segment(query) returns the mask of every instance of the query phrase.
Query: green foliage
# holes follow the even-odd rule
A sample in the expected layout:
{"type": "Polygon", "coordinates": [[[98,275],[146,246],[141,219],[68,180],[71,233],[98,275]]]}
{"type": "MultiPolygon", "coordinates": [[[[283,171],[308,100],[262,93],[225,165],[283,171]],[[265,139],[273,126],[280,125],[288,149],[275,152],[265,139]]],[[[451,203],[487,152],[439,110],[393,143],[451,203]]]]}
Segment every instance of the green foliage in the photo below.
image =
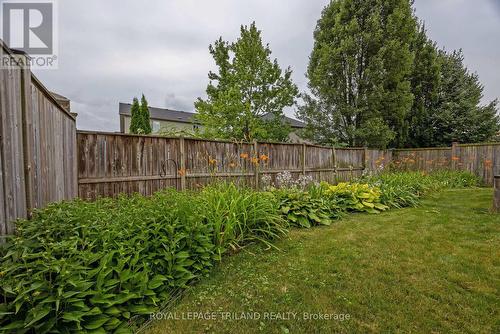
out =
{"type": "Polygon", "coordinates": [[[412,92],[414,96],[414,102],[408,116],[409,132],[407,141],[405,146],[414,147],[427,147],[432,146],[431,144],[434,132],[431,115],[437,108],[440,87],[441,85],[441,64],[436,44],[427,37],[425,27],[421,22],[419,31],[412,47],[415,51],[415,56],[411,80],[412,92]]]}
{"type": "Polygon", "coordinates": [[[135,97],[134,96],[133,102],[131,106],[131,121],[129,131],[133,134],[137,134],[140,132],[142,122],[141,111],[139,103],[137,98],[135,97]]]}
{"type": "Polygon", "coordinates": [[[148,103],[144,95],[144,93],[141,98],[140,112],[141,118],[141,129],[143,129],[143,134],[149,134],[153,131],[152,130],[150,119],[150,115],[148,105],[148,103]]]}
{"type": "Polygon", "coordinates": [[[342,182],[336,185],[331,185],[325,182],[320,185],[324,188],[324,194],[329,197],[337,200],[338,205],[339,205],[347,210],[352,211],[374,213],[378,213],[389,208],[386,205],[382,204],[380,199],[381,193],[379,188],[366,184],[342,182]]]}
{"type": "Polygon", "coordinates": [[[17,222],[17,233],[2,252],[0,297],[4,303],[0,305],[0,327],[2,331],[14,333],[30,330],[41,332],[57,331],[83,332],[92,330],[130,332],[127,323],[131,317],[148,314],[159,309],[176,290],[184,288],[191,281],[207,274],[213,264],[228,247],[235,249],[252,242],[263,242],[270,246],[270,240],[286,234],[286,224],[278,213],[278,203],[271,194],[260,194],[247,189],[239,190],[233,185],[219,185],[207,188],[198,194],[163,191],[148,199],[139,195],[114,199],[100,199],[94,202],[75,201],[51,205],[43,210],[36,211],[32,220],[22,220],[17,222]]]}
{"type": "Polygon", "coordinates": [[[420,172],[389,172],[365,178],[361,181],[377,186],[381,191],[381,202],[390,207],[398,208],[418,205],[420,198],[428,192],[454,188],[474,187],[480,184],[478,177],[469,172],[441,170],[428,174],[420,172]]]}
{"type": "Polygon", "coordinates": [[[272,62],[270,47],[262,43],[261,32],[256,27],[254,22],[249,27],[241,25],[241,34],[236,42],[230,43],[222,40],[222,37],[209,47],[210,53],[213,57],[218,68],[218,73],[209,72],[208,76],[210,81],[206,90],[208,98],[204,100],[200,98],[194,103],[198,113],[197,118],[202,124],[207,136],[211,137],[244,140],[262,139],[283,140],[290,131],[289,127],[283,120],[283,109],[294,104],[299,91],[291,79],[292,70],[288,67],[283,73],[276,59],[272,62]]]}
{"type": "Polygon", "coordinates": [[[235,250],[253,242],[261,242],[272,248],[271,241],[287,233],[287,224],[278,213],[278,201],[269,193],[260,193],[248,188],[240,188],[232,183],[220,183],[204,188],[199,195],[198,200],[199,211],[206,225],[211,226],[214,232],[213,236],[217,254],[222,254],[229,249],[235,250]]]}
{"type": "Polygon", "coordinates": [[[272,192],[280,200],[280,211],[285,218],[292,226],[306,228],[318,225],[330,225],[333,219],[339,218],[342,212],[341,208],[337,206],[326,197],[313,197],[310,193],[291,189],[279,189],[272,192]]]}
{"type": "Polygon", "coordinates": [[[131,134],[150,134],[152,131],[150,119],[150,115],[147,101],[143,93],[141,100],[140,105],[138,100],[135,96],[131,107],[131,122],[129,130],[131,134]]]}
{"type": "Polygon", "coordinates": [[[441,171],[429,175],[417,172],[409,173],[385,173],[367,178],[360,183],[341,183],[335,186],[324,183],[319,186],[308,186],[307,191],[288,189],[260,192],[223,183],[208,186],[199,192],[181,192],[166,190],[147,197],[137,195],[112,199],[99,199],[93,202],[78,200],[49,205],[46,209],[35,211],[32,220],[18,220],[16,233],[1,250],[0,277],[2,281],[0,288],[0,331],[8,333],[38,332],[42,333],[55,332],[109,332],[122,333],[131,332],[129,321],[156,311],[170,300],[171,296],[194,280],[207,275],[213,265],[223,254],[240,249],[252,243],[260,243],[268,247],[274,247],[272,241],[286,234],[288,225],[307,228],[317,225],[327,225],[342,215],[344,211],[379,212],[391,207],[416,205],[419,197],[432,190],[478,185],[478,178],[467,172],[441,171]]]}
{"type": "Polygon", "coordinates": [[[224,264],[196,286],[168,311],[179,314],[196,310],[289,310],[300,314],[314,310],[329,310],[351,314],[351,319],[342,321],[316,321],[299,317],[292,321],[270,319],[233,321],[205,319],[187,321],[182,319],[156,321],[145,331],[149,334],[184,333],[378,333],[499,333],[498,299],[499,275],[498,270],[500,235],[499,215],[487,213],[491,203],[491,189],[467,189],[452,191],[445,191],[423,200],[420,207],[396,210],[379,215],[360,214],[350,215],[334,226],[294,232],[287,238],[276,243],[282,252],[262,252],[259,246],[225,260],[224,264]]]}
{"type": "Polygon", "coordinates": [[[439,96],[435,109],[431,109],[430,120],[433,132],[429,142],[423,143],[427,146],[448,146],[454,141],[469,143],[488,141],[500,130],[500,121],[497,108],[497,99],[486,105],[481,105],[481,100],[483,96],[483,88],[476,73],[470,73],[463,63],[464,58],[461,50],[450,53],[439,51],[439,57],[441,64],[441,83],[439,89],[439,96]]]}
{"type": "Polygon", "coordinates": [[[322,142],[342,142],[354,146],[358,145],[379,146],[400,146],[404,143],[408,127],[405,121],[413,101],[410,82],[414,53],[411,47],[416,34],[416,24],[409,0],[386,1],[372,0],[366,1],[342,0],[330,2],[323,11],[314,33],[314,47],[311,55],[307,73],[312,96],[305,98],[306,105],[298,109],[298,116],[308,124],[309,129],[308,133],[313,135],[312,139],[322,142]],[[374,128],[379,135],[369,136],[374,128]]]}
{"type": "Polygon", "coordinates": [[[472,73],[464,66],[462,50],[450,52],[438,49],[436,43],[428,38],[423,22],[419,24],[411,8],[413,0],[382,1],[378,0],[357,1],[353,0],[331,1],[324,10],[314,33],[315,42],[307,72],[311,95],[303,95],[304,104],[298,108],[297,116],[308,124],[304,136],[319,143],[326,144],[346,143],[350,146],[391,147],[418,147],[449,146],[452,141],[479,142],[491,140],[500,129],[500,121],[496,99],[485,106],[481,104],[483,88],[476,73],[472,73]]]}

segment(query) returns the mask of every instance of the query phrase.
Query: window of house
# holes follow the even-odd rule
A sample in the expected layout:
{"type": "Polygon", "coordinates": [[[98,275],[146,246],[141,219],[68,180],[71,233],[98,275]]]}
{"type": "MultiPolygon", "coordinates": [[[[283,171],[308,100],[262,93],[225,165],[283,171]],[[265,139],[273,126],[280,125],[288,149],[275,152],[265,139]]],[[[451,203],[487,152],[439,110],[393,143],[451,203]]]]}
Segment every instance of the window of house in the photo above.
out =
{"type": "Polygon", "coordinates": [[[160,122],[158,121],[154,121],[153,119],[152,126],[152,132],[156,133],[160,131],[160,122]]]}

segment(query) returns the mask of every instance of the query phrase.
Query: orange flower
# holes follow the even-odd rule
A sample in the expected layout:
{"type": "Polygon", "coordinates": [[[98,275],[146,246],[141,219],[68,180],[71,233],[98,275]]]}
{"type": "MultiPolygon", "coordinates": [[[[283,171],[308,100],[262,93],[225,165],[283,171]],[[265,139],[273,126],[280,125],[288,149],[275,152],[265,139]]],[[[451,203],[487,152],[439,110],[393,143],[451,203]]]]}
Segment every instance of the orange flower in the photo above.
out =
{"type": "Polygon", "coordinates": [[[217,160],[210,157],[209,158],[208,160],[209,164],[214,165],[217,163],[217,160]]]}
{"type": "Polygon", "coordinates": [[[246,153],[241,153],[240,156],[242,159],[248,159],[249,155],[246,153]]]}
{"type": "Polygon", "coordinates": [[[178,174],[181,176],[185,176],[186,175],[186,171],[183,167],[182,169],[178,170],[178,174]]]}
{"type": "Polygon", "coordinates": [[[254,156],[251,160],[252,163],[257,165],[259,162],[259,158],[255,157],[254,156]]]}
{"type": "Polygon", "coordinates": [[[459,157],[453,156],[451,159],[451,160],[456,161],[460,160],[459,159],[459,157]]]}
{"type": "Polygon", "coordinates": [[[267,155],[263,154],[260,156],[260,160],[264,161],[264,162],[269,160],[269,157],[267,155]]]}

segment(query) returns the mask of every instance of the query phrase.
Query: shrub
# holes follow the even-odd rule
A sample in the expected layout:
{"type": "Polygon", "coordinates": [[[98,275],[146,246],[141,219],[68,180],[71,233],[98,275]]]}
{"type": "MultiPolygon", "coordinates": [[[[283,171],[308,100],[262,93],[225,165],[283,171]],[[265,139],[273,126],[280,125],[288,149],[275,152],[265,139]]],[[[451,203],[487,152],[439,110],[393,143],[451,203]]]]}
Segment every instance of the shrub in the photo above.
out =
{"type": "Polygon", "coordinates": [[[322,183],[325,195],[337,200],[337,203],[343,208],[350,211],[355,211],[373,213],[378,213],[387,209],[388,207],[380,202],[381,193],[379,188],[367,184],[342,182],[336,185],[331,185],[327,183],[322,183]]]}

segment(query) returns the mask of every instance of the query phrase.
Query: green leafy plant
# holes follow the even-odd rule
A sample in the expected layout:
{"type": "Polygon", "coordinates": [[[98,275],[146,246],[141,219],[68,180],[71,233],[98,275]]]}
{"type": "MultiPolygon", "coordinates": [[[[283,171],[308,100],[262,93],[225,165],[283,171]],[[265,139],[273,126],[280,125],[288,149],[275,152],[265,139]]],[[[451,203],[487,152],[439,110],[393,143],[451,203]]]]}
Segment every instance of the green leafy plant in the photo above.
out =
{"type": "Polygon", "coordinates": [[[218,183],[204,188],[199,195],[198,199],[199,211],[206,225],[210,226],[213,231],[213,241],[216,246],[218,255],[224,253],[228,248],[235,250],[253,242],[261,242],[273,248],[271,241],[287,233],[287,224],[278,213],[278,202],[272,194],[264,192],[260,193],[248,188],[238,187],[232,183],[218,183]]]}
{"type": "Polygon", "coordinates": [[[260,194],[247,189],[239,189],[232,185],[217,185],[205,188],[201,193],[182,193],[171,190],[160,192],[148,199],[138,195],[114,199],[100,199],[94,202],[86,202],[79,200],[51,205],[43,210],[36,211],[32,220],[17,221],[17,233],[1,251],[2,261],[0,268],[2,283],[0,290],[0,327],[3,332],[19,333],[28,331],[41,332],[130,332],[129,319],[156,311],[169,300],[172,293],[187,286],[190,282],[208,273],[213,264],[228,247],[235,249],[258,240],[271,246],[270,240],[286,233],[286,225],[278,212],[278,203],[272,195],[260,194]]]}
{"type": "Polygon", "coordinates": [[[437,191],[443,189],[471,187],[480,185],[479,178],[471,173],[463,171],[440,170],[431,173],[417,172],[387,172],[374,176],[363,178],[361,182],[366,182],[381,189],[381,202],[388,206],[397,208],[418,205],[420,197],[431,191],[437,191]]]}
{"type": "Polygon", "coordinates": [[[381,193],[380,189],[374,186],[368,184],[352,183],[343,182],[336,185],[331,185],[327,183],[322,183],[325,195],[336,199],[340,206],[350,211],[355,211],[373,213],[378,213],[389,208],[380,202],[381,193]]]}
{"type": "Polygon", "coordinates": [[[283,215],[289,222],[293,226],[307,228],[318,225],[330,225],[333,219],[339,218],[341,215],[341,209],[325,197],[313,197],[307,192],[297,190],[283,189],[275,190],[273,192],[280,202],[280,210],[283,215]]]}

